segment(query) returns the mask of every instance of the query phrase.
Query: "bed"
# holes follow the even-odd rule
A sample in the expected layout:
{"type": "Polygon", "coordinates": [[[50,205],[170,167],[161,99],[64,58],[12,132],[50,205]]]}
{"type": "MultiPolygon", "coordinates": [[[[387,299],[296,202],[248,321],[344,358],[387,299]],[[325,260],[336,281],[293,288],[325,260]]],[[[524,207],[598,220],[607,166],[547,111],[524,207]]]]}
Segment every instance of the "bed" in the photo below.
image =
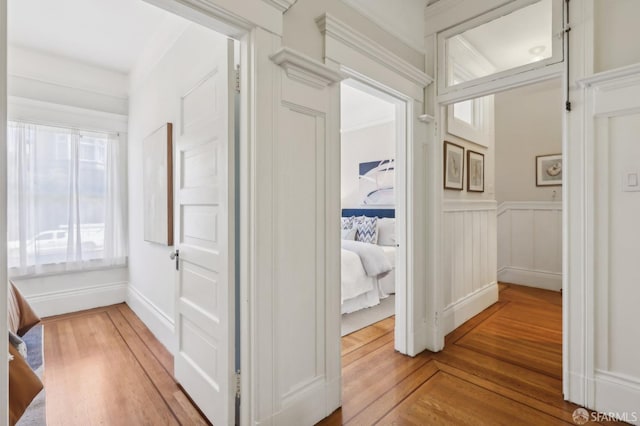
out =
{"type": "Polygon", "coordinates": [[[44,367],[42,357],[42,329],[39,318],[14,285],[10,283],[8,291],[8,300],[9,368],[9,425],[45,425],[44,392],[41,379],[44,367]]]}
{"type": "Polygon", "coordinates": [[[341,253],[342,275],[341,289],[342,293],[342,303],[341,310],[343,314],[353,312],[378,305],[381,300],[395,293],[395,266],[397,245],[395,237],[395,211],[391,209],[343,209],[342,214],[342,249],[341,253]]]}

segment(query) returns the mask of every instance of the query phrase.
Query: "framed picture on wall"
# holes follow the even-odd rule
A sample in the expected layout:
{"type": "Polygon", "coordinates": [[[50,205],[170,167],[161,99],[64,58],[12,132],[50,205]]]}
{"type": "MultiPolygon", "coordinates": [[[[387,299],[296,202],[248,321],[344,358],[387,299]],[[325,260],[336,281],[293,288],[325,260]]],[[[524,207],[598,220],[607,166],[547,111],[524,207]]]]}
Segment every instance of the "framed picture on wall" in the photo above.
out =
{"type": "Polygon", "coordinates": [[[550,155],[542,155],[536,157],[536,186],[540,187],[545,186],[562,186],[562,154],[552,154],[550,155]]]}
{"type": "Polygon", "coordinates": [[[444,189],[463,190],[464,183],[463,179],[464,171],[464,148],[456,144],[446,141],[444,143],[444,189]]]}
{"type": "Polygon", "coordinates": [[[472,192],[484,192],[484,154],[469,150],[467,152],[467,191],[472,192]]]}

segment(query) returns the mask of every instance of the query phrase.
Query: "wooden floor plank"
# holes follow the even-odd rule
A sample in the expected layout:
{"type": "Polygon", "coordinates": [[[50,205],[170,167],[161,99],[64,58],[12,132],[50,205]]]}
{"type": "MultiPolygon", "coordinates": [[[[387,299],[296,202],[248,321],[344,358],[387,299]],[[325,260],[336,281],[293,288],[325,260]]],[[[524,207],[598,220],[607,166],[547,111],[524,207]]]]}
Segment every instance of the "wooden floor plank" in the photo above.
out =
{"type": "Polygon", "coordinates": [[[44,323],[45,353],[45,369],[44,382],[47,393],[47,421],[49,426],[147,424],[170,425],[179,424],[151,381],[142,369],[111,321],[107,313],[103,311],[44,323]]]}
{"type": "Polygon", "coordinates": [[[138,336],[163,366],[167,372],[171,375],[173,374],[173,357],[167,349],[162,344],[135,314],[127,304],[122,304],[117,306],[118,310],[126,319],[129,324],[135,331],[138,336]]]}
{"type": "Polygon", "coordinates": [[[386,424],[403,425],[472,425],[519,424],[526,425],[573,424],[572,415],[577,406],[562,400],[562,293],[501,283],[499,301],[446,336],[444,350],[435,354],[426,352],[414,358],[401,355],[393,350],[393,324],[388,321],[381,327],[377,324],[343,338],[343,407],[319,424],[330,426],[342,424],[359,425],[386,424]],[[385,335],[383,329],[389,330],[385,335]]]}
{"type": "Polygon", "coordinates": [[[88,311],[43,319],[45,368],[44,382],[47,395],[47,422],[49,426],[120,425],[199,425],[208,424],[204,418],[173,379],[168,367],[172,369],[172,357],[126,305],[122,304],[88,311]]]}
{"type": "Polygon", "coordinates": [[[176,396],[183,396],[181,390],[173,378],[149,349],[136,333],[122,313],[121,309],[116,310],[114,309],[107,313],[124,339],[127,345],[140,364],[140,365],[154,385],[180,424],[197,425],[206,425],[207,423],[196,409],[191,404],[187,405],[184,404],[184,399],[176,399],[176,396]]]}
{"type": "Polygon", "coordinates": [[[529,406],[505,397],[497,393],[444,372],[440,371],[432,377],[387,415],[380,420],[380,424],[391,425],[502,425],[518,424],[525,425],[547,425],[570,424],[529,406]]]}

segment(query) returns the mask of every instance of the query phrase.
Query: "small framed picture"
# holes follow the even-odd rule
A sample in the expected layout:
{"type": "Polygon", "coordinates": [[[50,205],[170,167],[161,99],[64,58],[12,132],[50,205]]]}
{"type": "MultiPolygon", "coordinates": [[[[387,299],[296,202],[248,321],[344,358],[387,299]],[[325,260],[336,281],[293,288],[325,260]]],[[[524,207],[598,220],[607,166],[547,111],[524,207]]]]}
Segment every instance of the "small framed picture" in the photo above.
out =
{"type": "Polygon", "coordinates": [[[484,192],[484,154],[469,150],[467,152],[467,191],[472,192],[484,192]]]}
{"type": "Polygon", "coordinates": [[[464,166],[464,149],[463,147],[453,143],[445,141],[444,144],[444,189],[463,190],[464,182],[463,184],[464,166]]]}
{"type": "Polygon", "coordinates": [[[562,154],[553,154],[551,155],[542,155],[536,157],[536,186],[540,187],[543,186],[562,186],[562,154]]]}

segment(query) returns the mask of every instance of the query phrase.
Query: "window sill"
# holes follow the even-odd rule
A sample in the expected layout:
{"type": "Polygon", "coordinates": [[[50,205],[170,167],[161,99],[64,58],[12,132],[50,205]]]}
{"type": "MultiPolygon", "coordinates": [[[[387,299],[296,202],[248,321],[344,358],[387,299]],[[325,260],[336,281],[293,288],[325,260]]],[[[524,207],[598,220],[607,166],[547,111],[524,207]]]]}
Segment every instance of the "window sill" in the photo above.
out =
{"type": "MultiPolygon", "coordinates": [[[[128,268],[128,257],[125,257],[124,263],[106,265],[102,264],[102,261],[89,261],[81,266],[73,267],[68,268],[66,263],[48,264],[38,266],[38,271],[24,273],[20,273],[20,268],[15,267],[11,268],[8,268],[8,275],[10,280],[20,280],[52,276],[68,275],[92,272],[104,271],[128,268]]],[[[35,267],[28,267],[29,270],[37,268],[35,267]]]]}

